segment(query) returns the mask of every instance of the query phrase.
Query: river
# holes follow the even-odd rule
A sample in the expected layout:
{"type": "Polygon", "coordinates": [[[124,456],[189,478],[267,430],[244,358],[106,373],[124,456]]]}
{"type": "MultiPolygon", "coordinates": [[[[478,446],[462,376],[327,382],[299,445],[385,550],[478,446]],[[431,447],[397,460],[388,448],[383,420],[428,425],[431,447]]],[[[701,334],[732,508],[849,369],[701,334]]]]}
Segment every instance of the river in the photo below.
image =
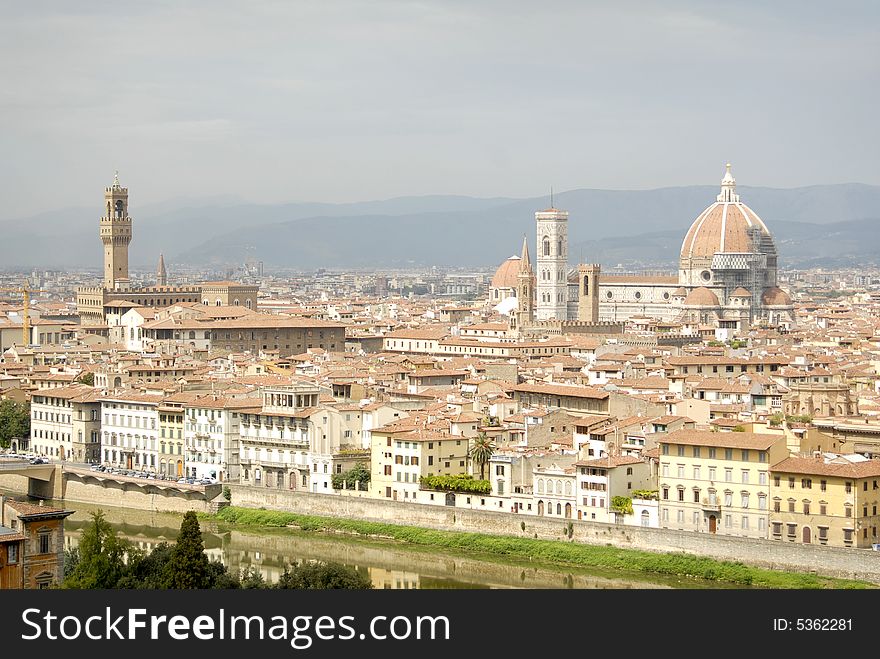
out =
{"type": "MultiPolygon", "coordinates": [[[[267,581],[275,582],[287,564],[303,560],[322,560],[343,563],[367,572],[375,588],[406,589],[528,588],[625,589],[668,588],[718,588],[724,586],[714,582],[622,571],[587,569],[472,552],[457,552],[422,546],[412,546],[389,540],[367,539],[354,536],[271,528],[231,527],[220,522],[201,521],[206,554],[233,569],[256,567],[267,581]]],[[[75,510],[65,523],[65,541],[68,547],[77,546],[84,527],[90,522],[90,513],[100,508],[117,533],[146,551],[162,542],[174,543],[182,518],[182,514],[150,512],[63,501],[45,501],[46,505],[75,510]]]]}

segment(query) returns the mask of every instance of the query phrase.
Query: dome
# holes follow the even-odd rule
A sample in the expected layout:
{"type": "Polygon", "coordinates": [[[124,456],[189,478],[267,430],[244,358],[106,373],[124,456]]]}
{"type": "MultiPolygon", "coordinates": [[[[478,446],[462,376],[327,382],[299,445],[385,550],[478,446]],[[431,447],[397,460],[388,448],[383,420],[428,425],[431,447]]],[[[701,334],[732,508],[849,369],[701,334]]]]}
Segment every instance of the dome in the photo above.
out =
{"type": "Polygon", "coordinates": [[[675,297],[686,297],[687,295],[687,291],[684,287],[680,287],[673,291],[672,296],[675,297]]]}
{"type": "Polygon", "coordinates": [[[778,287],[771,287],[764,290],[761,297],[762,304],[769,306],[792,306],[792,301],[790,296],[778,287]]]}
{"type": "Polygon", "coordinates": [[[517,285],[517,277],[520,267],[521,258],[518,256],[511,256],[498,267],[491,281],[490,287],[500,289],[515,289],[517,285]]]}
{"type": "Polygon", "coordinates": [[[686,298],[683,304],[686,306],[701,306],[712,307],[719,306],[719,301],[716,295],[710,290],[704,287],[698,287],[691,291],[686,298]]]}
{"type": "Polygon", "coordinates": [[[755,249],[756,239],[772,239],[771,234],[762,220],[750,208],[740,201],[739,196],[735,191],[735,180],[730,172],[730,164],[721,185],[721,192],[714,203],[704,210],[694,221],[684,239],[680,255],[683,262],[692,259],[711,259],[715,253],[751,253],[762,250],[755,249]]]}
{"type": "Polygon", "coordinates": [[[745,297],[750,298],[751,294],[748,290],[742,287],[738,287],[730,293],[729,297],[745,297]]]}

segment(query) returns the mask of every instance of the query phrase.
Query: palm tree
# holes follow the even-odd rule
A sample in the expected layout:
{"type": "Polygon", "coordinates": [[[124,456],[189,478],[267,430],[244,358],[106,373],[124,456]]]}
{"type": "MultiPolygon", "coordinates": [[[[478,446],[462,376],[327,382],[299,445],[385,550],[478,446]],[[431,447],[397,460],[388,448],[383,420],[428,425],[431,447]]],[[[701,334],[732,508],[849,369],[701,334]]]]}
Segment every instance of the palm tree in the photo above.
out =
{"type": "Polygon", "coordinates": [[[494,453],[495,446],[485,433],[481,432],[474,440],[469,452],[470,456],[474,463],[480,465],[480,479],[485,480],[485,467],[494,453]]]}

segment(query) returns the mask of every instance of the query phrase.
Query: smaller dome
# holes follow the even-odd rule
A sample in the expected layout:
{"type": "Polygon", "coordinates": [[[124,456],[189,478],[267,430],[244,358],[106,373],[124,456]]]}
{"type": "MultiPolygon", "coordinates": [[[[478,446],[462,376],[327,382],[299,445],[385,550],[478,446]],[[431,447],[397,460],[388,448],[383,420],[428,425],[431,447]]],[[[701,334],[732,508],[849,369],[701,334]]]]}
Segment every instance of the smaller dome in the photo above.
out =
{"type": "Polygon", "coordinates": [[[715,307],[719,306],[719,301],[716,295],[710,290],[704,287],[698,287],[691,291],[685,300],[683,304],[687,306],[696,306],[715,307]]]}
{"type": "Polygon", "coordinates": [[[730,297],[746,297],[750,298],[751,294],[748,290],[742,287],[737,287],[730,295],[730,297]]]}
{"type": "Polygon", "coordinates": [[[517,277],[520,267],[521,258],[518,256],[511,256],[499,266],[491,281],[490,287],[500,289],[515,289],[517,285],[517,277]]]}
{"type": "Polygon", "coordinates": [[[770,306],[792,306],[792,301],[790,296],[778,287],[771,287],[764,290],[761,297],[762,304],[770,306]]]}
{"type": "Polygon", "coordinates": [[[677,297],[686,297],[687,295],[687,291],[684,287],[680,287],[673,291],[672,296],[677,297]]]}

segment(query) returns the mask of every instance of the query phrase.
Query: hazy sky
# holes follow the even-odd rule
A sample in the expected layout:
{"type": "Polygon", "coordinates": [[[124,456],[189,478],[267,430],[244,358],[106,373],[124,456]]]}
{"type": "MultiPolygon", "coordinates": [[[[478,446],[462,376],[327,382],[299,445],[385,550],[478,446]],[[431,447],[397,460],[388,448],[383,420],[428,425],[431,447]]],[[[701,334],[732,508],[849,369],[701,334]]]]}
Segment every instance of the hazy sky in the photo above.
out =
{"type": "Polygon", "coordinates": [[[880,147],[880,3],[788,1],[519,2],[515,0],[320,0],[56,2],[0,0],[0,219],[67,206],[94,205],[99,214],[102,191],[118,168],[122,182],[131,188],[133,216],[138,205],[180,196],[234,195],[253,201],[349,201],[432,193],[526,197],[573,188],[639,188],[718,183],[729,159],[740,184],[784,187],[854,181],[880,185],[880,147]]]}

